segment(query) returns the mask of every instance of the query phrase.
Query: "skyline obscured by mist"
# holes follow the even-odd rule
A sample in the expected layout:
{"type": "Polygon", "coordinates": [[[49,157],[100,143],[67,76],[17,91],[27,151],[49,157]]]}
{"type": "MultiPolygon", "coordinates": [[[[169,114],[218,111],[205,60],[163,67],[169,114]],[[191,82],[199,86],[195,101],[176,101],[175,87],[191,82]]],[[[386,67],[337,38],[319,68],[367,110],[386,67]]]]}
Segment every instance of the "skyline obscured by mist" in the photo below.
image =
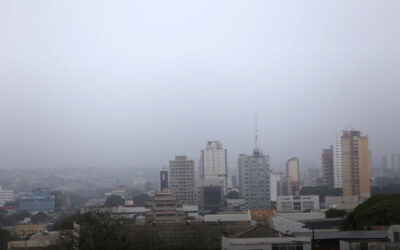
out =
{"type": "Polygon", "coordinates": [[[254,146],[254,114],[258,114],[259,146],[271,159],[271,166],[278,169],[292,156],[300,157],[301,167],[319,167],[322,149],[331,146],[334,133],[351,127],[368,134],[373,163],[371,167],[379,167],[381,155],[392,152],[400,152],[400,99],[400,28],[400,1],[320,1],[316,2],[222,1],[201,1],[197,2],[163,1],[1,1],[0,7],[0,168],[23,167],[145,167],[157,168],[168,163],[176,155],[186,155],[197,162],[207,140],[220,140],[228,151],[228,165],[236,165],[239,153],[251,153],[254,146]]]}

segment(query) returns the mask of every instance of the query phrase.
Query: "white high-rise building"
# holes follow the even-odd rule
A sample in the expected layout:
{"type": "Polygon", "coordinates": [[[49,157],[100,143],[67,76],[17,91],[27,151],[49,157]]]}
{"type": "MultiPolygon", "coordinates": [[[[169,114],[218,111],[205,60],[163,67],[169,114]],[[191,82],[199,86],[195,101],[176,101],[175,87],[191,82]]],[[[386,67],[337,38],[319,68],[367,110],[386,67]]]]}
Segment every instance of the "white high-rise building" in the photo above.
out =
{"type": "Polygon", "coordinates": [[[227,153],[226,149],[223,149],[223,144],[218,141],[208,141],[206,144],[206,149],[201,151],[201,156],[199,169],[200,173],[200,180],[210,180],[217,181],[222,186],[224,194],[226,195],[227,189],[227,153]]]}
{"type": "Polygon", "coordinates": [[[270,171],[270,200],[275,202],[277,201],[278,191],[278,185],[280,180],[283,174],[272,171],[270,171]]]}
{"type": "Polygon", "coordinates": [[[343,176],[342,157],[342,142],[341,138],[343,134],[343,131],[339,133],[335,134],[334,138],[333,147],[333,152],[334,172],[334,188],[343,188],[343,176]]]}

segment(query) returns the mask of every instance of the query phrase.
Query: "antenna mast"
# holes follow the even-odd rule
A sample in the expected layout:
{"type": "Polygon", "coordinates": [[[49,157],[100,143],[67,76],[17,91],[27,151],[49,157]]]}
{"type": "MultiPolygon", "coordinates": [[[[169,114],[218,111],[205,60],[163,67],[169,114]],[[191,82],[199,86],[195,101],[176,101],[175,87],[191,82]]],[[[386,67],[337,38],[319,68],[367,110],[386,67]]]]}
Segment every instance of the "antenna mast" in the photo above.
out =
{"type": "Polygon", "coordinates": [[[258,148],[258,129],[257,118],[257,114],[255,114],[255,148],[258,148]]]}

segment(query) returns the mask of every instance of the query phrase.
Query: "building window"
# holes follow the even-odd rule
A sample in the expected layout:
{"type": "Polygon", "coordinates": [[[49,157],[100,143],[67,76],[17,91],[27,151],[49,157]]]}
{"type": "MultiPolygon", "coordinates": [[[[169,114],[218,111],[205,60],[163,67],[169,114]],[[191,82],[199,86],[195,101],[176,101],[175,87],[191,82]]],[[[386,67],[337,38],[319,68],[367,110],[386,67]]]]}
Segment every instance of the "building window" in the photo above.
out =
{"type": "Polygon", "coordinates": [[[394,242],[400,242],[400,232],[394,232],[394,242]]]}
{"type": "Polygon", "coordinates": [[[360,250],[368,250],[368,243],[367,242],[364,242],[360,243],[360,250]]]}

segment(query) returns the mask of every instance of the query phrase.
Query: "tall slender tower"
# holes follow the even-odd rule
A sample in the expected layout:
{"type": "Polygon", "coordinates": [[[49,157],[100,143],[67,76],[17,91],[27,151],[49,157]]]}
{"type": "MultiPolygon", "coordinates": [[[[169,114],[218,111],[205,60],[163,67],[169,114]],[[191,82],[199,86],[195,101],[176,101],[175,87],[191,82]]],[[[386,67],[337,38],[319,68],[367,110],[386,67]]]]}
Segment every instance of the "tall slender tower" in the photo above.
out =
{"type": "Polygon", "coordinates": [[[270,193],[270,181],[269,160],[269,156],[263,154],[258,147],[258,145],[257,116],[256,118],[255,141],[255,147],[252,155],[240,154],[238,161],[239,178],[240,192],[240,196],[245,199],[247,205],[249,209],[267,209],[271,208],[270,193]]]}
{"type": "Polygon", "coordinates": [[[322,170],[323,184],[329,187],[330,188],[334,188],[334,174],[333,155],[333,149],[332,147],[328,149],[323,149],[322,158],[322,170]]]}
{"type": "Polygon", "coordinates": [[[290,159],[289,159],[286,164],[286,175],[287,177],[291,177],[293,180],[294,181],[299,182],[300,180],[299,175],[300,177],[299,162],[299,158],[294,157],[290,159]]]}
{"type": "Polygon", "coordinates": [[[160,192],[163,192],[163,188],[164,189],[168,188],[168,170],[164,169],[166,168],[161,168],[160,171],[160,177],[159,181],[160,185],[160,192]]]}

